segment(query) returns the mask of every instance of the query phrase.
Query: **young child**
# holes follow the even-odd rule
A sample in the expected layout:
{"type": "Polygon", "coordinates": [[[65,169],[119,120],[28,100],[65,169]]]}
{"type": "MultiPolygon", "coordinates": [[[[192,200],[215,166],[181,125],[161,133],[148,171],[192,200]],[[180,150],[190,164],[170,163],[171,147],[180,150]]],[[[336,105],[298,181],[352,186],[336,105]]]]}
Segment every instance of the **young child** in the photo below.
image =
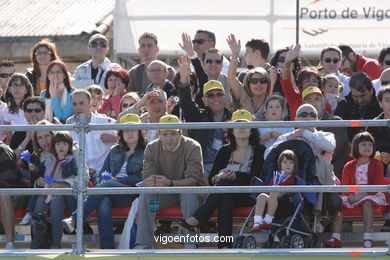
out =
{"type": "Polygon", "coordinates": [[[91,85],[87,87],[86,90],[90,92],[91,96],[91,105],[92,109],[91,111],[92,113],[101,115],[105,116],[105,114],[98,113],[98,110],[102,108],[104,101],[104,92],[102,88],[98,85],[91,85]]]}
{"type": "MultiPolygon", "coordinates": [[[[77,166],[75,157],[73,155],[73,138],[69,131],[59,131],[53,135],[51,145],[51,153],[44,162],[40,164],[38,172],[40,177],[35,182],[35,187],[60,188],[66,188],[73,187],[75,181],[75,177],[77,173],[77,166]]],[[[51,224],[52,242],[50,248],[61,248],[62,228],[61,220],[64,218],[64,214],[65,206],[72,213],[76,208],[76,199],[71,195],[46,195],[48,196],[42,195],[37,198],[36,205],[34,211],[35,214],[45,216],[50,203],[51,224]]]]}
{"type": "MultiPolygon", "coordinates": [[[[265,115],[266,121],[283,121],[286,116],[286,105],[283,97],[279,95],[273,95],[268,97],[265,103],[265,115]]],[[[273,145],[273,144],[280,135],[291,132],[295,129],[291,128],[259,128],[259,132],[261,137],[260,140],[261,143],[268,148],[273,145]]]]}
{"type": "MultiPolygon", "coordinates": [[[[270,192],[270,194],[262,193],[257,197],[253,228],[252,226],[252,231],[261,231],[266,228],[271,228],[273,219],[278,206],[278,198],[284,194],[280,192],[270,192]],[[263,216],[267,204],[267,213],[263,219],[263,216]]],[[[269,185],[294,185],[295,183],[294,175],[298,168],[298,158],[292,150],[285,150],[279,155],[277,164],[279,171],[274,173],[269,185]]]]}
{"type": "MultiPolygon", "coordinates": [[[[384,169],[383,164],[381,161],[374,159],[376,149],[375,148],[375,142],[373,136],[367,132],[360,132],[352,139],[352,155],[354,159],[348,162],[343,169],[342,181],[342,185],[382,185],[386,184],[386,180],[384,176],[384,169]]],[[[341,197],[344,207],[353,208],[361,206],[363,211],[364,236],[363,247],[368,248],[373,247],[373,233],[373,209],[375,205],[388,205],[385,194],[381,192],[358,192],[352,193],[344,192],[341,197]]],[[[333,239],[341,239],[334,236],[334,233],[329,241],[333,239]]]]}
{"type": "Polygon", "coordinates": [[[323,93],[326,101],[330,106],[331,111],[329,111],[333,114],[340,99],[340,95],[343,91],[343,86],[340,82],[338,78],[335,74],[328,74],[322,78],[322,85],[321,83],[323,93]]]}

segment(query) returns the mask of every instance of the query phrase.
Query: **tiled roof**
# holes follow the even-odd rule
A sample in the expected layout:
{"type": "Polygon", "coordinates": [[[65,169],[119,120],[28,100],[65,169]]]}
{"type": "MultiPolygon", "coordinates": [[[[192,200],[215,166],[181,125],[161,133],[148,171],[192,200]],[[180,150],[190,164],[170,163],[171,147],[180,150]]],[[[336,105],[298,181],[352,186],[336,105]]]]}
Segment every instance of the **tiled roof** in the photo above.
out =
{"type": "Polygon", "coordinates": [[[84,33],[90,34],[95,31],[99,31],[103,33],[107,30],[108,26],[112,26],[112,13],[114,9],[115,0],[0,0],[0,37],[25,37],[48,36],[57,36],[80,35],[84,33]]]}

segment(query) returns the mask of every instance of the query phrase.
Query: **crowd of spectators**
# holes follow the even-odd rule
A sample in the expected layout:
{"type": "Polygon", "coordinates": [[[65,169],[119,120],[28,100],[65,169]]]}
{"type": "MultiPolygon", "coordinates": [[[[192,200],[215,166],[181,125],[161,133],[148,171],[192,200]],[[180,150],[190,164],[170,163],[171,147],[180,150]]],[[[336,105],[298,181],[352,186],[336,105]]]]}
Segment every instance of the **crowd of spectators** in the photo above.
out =
{"type": "MultiPolygon", "coordinates": [[[[82,113],[90,124],[111,124],[116,122],[125,124],[199,122],[317,120],[367,120],[390,119],[390,47],[384,48],[380,51],[378,60],[368,58],[347,46],[328,46],[319,53],[317,66],[303,66],[300,61],[301,46],[297,44],[278,50],[270,57],[269,43],[263,39],[252,39],[246,42],[244,59],[247,67],[239,72],[241,41],[231,34],[225,39],[231,50],[231,58],[227,58],[215,47],[217,35],[207,30],[198,30],[192,40],[188,33],[182,33],[179,47],[186,53],[178,59],[176,69],[158,59],[159,46],[156,34],[146,32],[138,38],[141,62],[128,70],[108,59],[109,41],[103,34],[94,34],[89,39],[87,49],[91,59],[78,66],[73,73],[69,71],[54,43],[49,39],[43,39],[33,46],[31,52],[31,69],[16,72],[12,60],[2,60],[0,64],[0,125],[28,125],[73,124],[79,122],[82,113]]],[[[351,142],[359,132],[368,131],[373,137],[377,146],[374,151],[382,167],[380,175],[390,177],[390,150],[389,129],[385,127],[320,127],[316,128],[293,128],[161,130],[111,130],[91,131],[86,134],[85,162],[87,179],[97,187],[151,187],[221,185],[250,185],[250,177],[262,175],[263,163],[268,153],[279,144],[287,140],[302,139],[309,143],[315,155],[322,156],[325,162],[331,164],[338,179],[343,180],[344,167],[351,158],[351,142]]],[[[79,136],[76,132],[36,131],[1,131],[0,136],[0,188],[43,187],[49,188],[74,187],[79,136]],[[26,151],[31,154],[31,160],[26,160],[26,151]]],[[[205,198],[196,194],[166,195],[141,194],[139,198],[139,223],[136,241],[137,247],[154,248],[155,213],[149,209],[149,201],[158,198],[160,209],[179,204],[185,219],[182,226],[206,225],[215,208],[219,208],[218,229],[219,235],[230,235],[232,231],[232,208],[236,205],[255,205],[245,195],[211,194],[205,198]]],[[[71,217],[63,220],[66,231],[73,232],[77,213],[73,196],[54,196],[31,196],[26,201],[26,214],[20,224],[29,224],[36,215],[45,215],[51,210],[52,238],[49,248],[61,248],[61,222],[66,207],[72,212],[71,217]]],[[[115,206],[130,206],[136,195],[94,195],[86,198],[84,205],[84,219],[96,208],[101,248],[115,248],[111,208],[115,206]]],[[[0,195],[1,214],[7,241],[6,249],[14,248],[15,211],[9,195],[0,195]]],[[[381,230],[390,231],[390,214],[385,215],[388,219],[381,230]]],[[[218,247],[231,247],[232,243],[219,243],[218,247]]]]}

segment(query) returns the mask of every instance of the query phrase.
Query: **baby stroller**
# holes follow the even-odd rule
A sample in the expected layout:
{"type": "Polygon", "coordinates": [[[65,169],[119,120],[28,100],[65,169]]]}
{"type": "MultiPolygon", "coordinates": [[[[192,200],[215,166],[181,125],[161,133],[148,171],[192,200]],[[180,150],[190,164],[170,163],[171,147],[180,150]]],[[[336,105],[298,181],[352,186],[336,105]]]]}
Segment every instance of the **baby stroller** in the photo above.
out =
{"type": "MultiPolygon", "coordinates": [[[[279,199],[279,203],[268,239],[263,245],[264,248],[297,248],[312,247],[314,243],[318,240],[315,235],[311,224],[315,223],[313,216],[311,212],[317,200],[317,193],[292,193],[292,196],[284,195],[279,199]],[[311,241],[309,245],[307,241],[311,241]]],[[[279,145],[270,152],[265,161],[262,174],[259,178],[255,177],[251,185],[267,185],[273,177],[273,172],[277,170],[277,161],[280,153],[287,149],[293,150],[298,158],[299,163],[296,181],[296,185],[308,185],[316,182],[315,173],[315,157],[309,144],[304,141],[298,140],[289,140],[279,145]]],[[[237,237],[237,247],[252,248],[256,248],[256,242],[254,236],[243,236],[244,229],[253,217],[255,208],[254,206],[240,231],[240,236],[237,237]]],[[[259,194],[253,194],[255,200],[259,194]]]]}

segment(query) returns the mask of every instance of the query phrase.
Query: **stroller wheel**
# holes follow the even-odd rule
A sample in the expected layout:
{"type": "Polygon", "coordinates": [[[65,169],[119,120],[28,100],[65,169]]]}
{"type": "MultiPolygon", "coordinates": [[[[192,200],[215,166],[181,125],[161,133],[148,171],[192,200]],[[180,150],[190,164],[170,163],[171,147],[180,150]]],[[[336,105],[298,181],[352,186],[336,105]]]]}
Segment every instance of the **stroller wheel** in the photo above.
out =
{"type": "Polygon", "coordinates": [[[305,246],[304,241],[301,235],[297,234],[296,234],[291,237],[290,247],[293,248],[304,248],[305,246]]]}
{"type": "Polygon", "coordinates": [[[255,249],[256,247],[256,241],[254,237],[252,236],[246,236],[245,238],[244,236],[243,244],[243,248],[251,249],[255,249]]]}
{"type": "Polygon", "coordinates": [[[290,235],[286,235],[282,237],[280,241],[280,247],[283,248],[290,248],[291,235],[290,237],[290,235]]]}
{"type": "Polygon", "coordinates": [[[237,236],[234,241],[233,244],[233,248],[243,248],[243,243],[245,236],[237,236]]]}

